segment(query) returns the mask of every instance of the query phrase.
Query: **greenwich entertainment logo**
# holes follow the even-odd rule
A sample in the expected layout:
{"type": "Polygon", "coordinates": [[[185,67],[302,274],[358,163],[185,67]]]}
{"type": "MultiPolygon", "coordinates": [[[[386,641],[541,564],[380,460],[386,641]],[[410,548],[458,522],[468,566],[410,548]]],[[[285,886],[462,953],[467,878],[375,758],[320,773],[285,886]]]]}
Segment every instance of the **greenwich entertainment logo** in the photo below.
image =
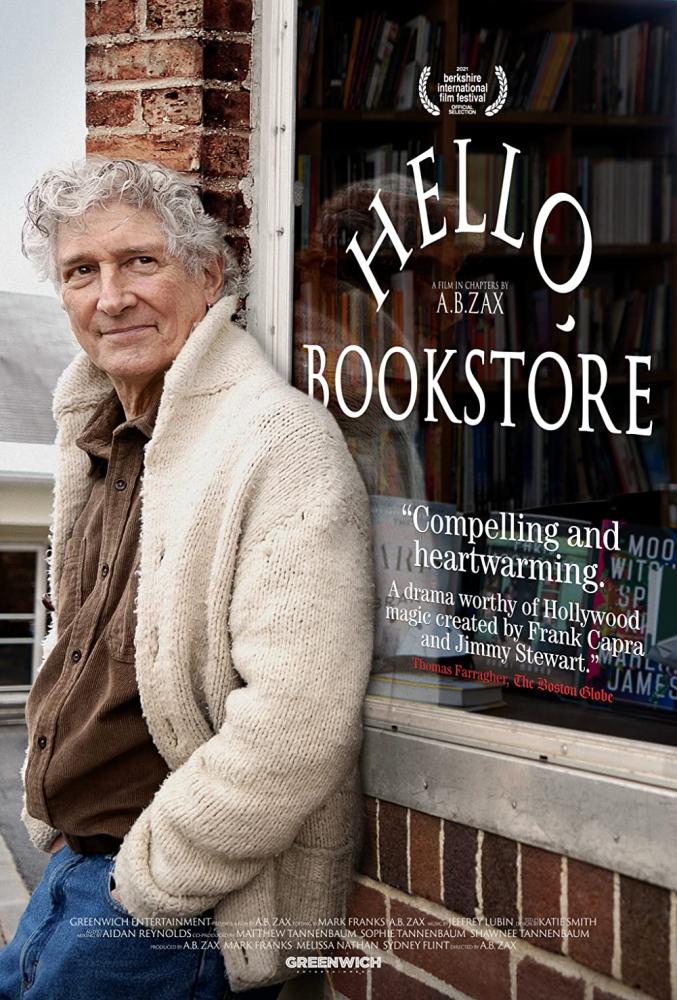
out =
{"type": "MultiPolygon", "coordinates": [[[[450,74],[444,73],[442,82],[437,82],[436,96],[439,103],[448,105],[446,113],[456,115],[476,115],[479,108],[486,104],[489,90],[489,82],[483,80],[481,75],[471,72],[466,66],[456,67],[456,72],[450,74]]],[[[498,85],[498,93],[496,99],[490,104],[484,107],[484,115],[490,117],[496,115],[504,106],[508,93],[507,75],[501,65],[496,65],[494,70],[498,85]]],[[[430,98],[428,90],[431,67],[427,66],[422,70],[419,80],[419,98],[424,109],[435,118],[440,115],[440,107],[430,98]]]]}
{"type": "Polygon", "coordinates": [[[287,956],[286,961],[287,968],[302,969],[355,969],[380,968],[382,963],[381,956],[338,956],[313,955],[309,956],[287,956]]]}

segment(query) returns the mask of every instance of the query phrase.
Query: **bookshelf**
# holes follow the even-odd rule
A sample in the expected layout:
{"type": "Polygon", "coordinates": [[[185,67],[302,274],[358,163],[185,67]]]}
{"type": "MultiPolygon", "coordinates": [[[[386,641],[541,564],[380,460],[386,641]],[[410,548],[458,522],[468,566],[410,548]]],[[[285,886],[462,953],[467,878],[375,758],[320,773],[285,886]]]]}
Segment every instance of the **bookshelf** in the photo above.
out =
{"type": "MultiPolygon", "coordinates": [[[[412,19],[411,4],[304,1],[300,7],[299,64],[305,96],[297,112],[297,203],[295,380],[306,385],[301,345],[328,334],[328,372],[341,346],[363,342],[374,361],[387,347],[414,341],[418,352],[428,345],[465,351],[476,345],[558,350],[571,359],[575,393],[581,385],[573,363],[580,345],[596,351],[609,344],[609,409],[621,414],[628,382],[617,364],[624,350],[650,349],[655,363],[645,383],[652,388],[651,408],[664,465],[635,438],[619,448],[603,428],[582,436],[572,422],[560,432],[534,434],[525,417],[526,383],[518,379],[512,388],[519,429],[503,429],[497,422],[502,386],[486,381],[487,418],[482,426],[459,428],[448,423],[384,428],[370,487],[373,492],[416,494],[401,469],[419,453],[419,493],[478,512],[498,505],[516,509],[545,509],[606,499],[623,509],[623,496],[661,493],[663,484],[677,479],[677,378],[674,347],[677,317],[672,297],[677,284],[674,167],[675,152],[674,49],[677,32],[677,6],[670,0],[519,0],[508,6],[497,1],[430,0],[414,10],[430,24],[425,65],[432,65],[431,82],[462,64],[485,72],[494,57],[506,68],[515,103],[494,117],[430,116],[422,109],[404,69],[393,69],[405,27],[412,19]],[[394,288],[395,314],[376,317],[359,270],[344,248],[355,230],[364,226],[377,175],[403,175],[406,159],[434,144],[436,163],[424,176],[427,185],[438,180],[445,213],[458,184],[455,139],[469,139],[478,202],[496,199],[504,141],[522,150],[524,212],[516,209],[508,232],[526,232],[519,252],[488,236],[481,247],[460,246],[449,237],[410,257],[410,287],[394,288]],[[535,267],[530,206],[557,189],[579,197],[604,240],[593,235],[593,259],[583,288],[566,297],[548,291],[535,267]],[[488,279],[510,282],[511,312],[490,329],[437,312],[429,289],[434,281],[488,279]],[[532,83],[539,73],[550,81],[548,110],[532,83]],[[577,332],[566,336],[554,327],[570,313],[577,317],[577,332]],[[378,73],[387,54],[386,37],[393,43],[388,71],[378,73]],[[514,66],[522,52],[532,55],[533,65],[514,66]],[[387,454],[399,446],[406,459],[387,454]],[[600,208],[610,184],[616,188],[600,208]]],[[[553,279],[561,281],[574,270],[580,250],[571,216],[553,215],[542,254],[553,279]]],[[[341,421],[358,451],[380,426],[370,408],[362,421],[341,421]]],[[[392,201],[415,249],[408,195],[394,190],[392,201]]],[[[558,381],[546,370],[538,386],[546,410],[558,400],[558,381]]],[[[450,375],[440,383],[451,400],[468,396],[469,384],[450,375]]],[[[375,266],[385,288],[392,281],[399,265],[385,253],[375,266]]],[[[406,371],[386,381],[393,400],[407,397],[406,371]]],[[[355,368],[353,394],[358,399],[362,382],[355,368]]],[[[490,222],[494,217],[488,204],[479,204],[490,222]]],[[[438,223],[430,201],[433,231],[438,223]]]]}

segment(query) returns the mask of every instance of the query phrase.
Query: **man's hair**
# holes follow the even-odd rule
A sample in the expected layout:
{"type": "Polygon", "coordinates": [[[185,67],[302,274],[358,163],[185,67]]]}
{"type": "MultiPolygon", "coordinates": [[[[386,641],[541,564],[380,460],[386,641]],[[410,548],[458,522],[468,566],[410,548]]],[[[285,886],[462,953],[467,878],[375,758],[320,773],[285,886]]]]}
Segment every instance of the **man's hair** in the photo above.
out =
{"type": "Polygon", "coordinates": [[[67,166],[46,171],[36,182],[26,198],[26,217],[22,232],[22,252],[36,267],[43,278],[49,278],[59,291],[60,283],[56,258],[56,241],[60,225],[81,218],[88,209],[120,201],[131,206],[150,210],[157,216],[164,234],[169,255],[178,258],[189,273],[196,276],[204,266],[215,259],[223,260],[224,280],[222,292],[236,290],[238,269],[224,241],[224,226],[206,212],[195,189],[179,174],[157,163],[93,157],[73,162],[67,166]]]}

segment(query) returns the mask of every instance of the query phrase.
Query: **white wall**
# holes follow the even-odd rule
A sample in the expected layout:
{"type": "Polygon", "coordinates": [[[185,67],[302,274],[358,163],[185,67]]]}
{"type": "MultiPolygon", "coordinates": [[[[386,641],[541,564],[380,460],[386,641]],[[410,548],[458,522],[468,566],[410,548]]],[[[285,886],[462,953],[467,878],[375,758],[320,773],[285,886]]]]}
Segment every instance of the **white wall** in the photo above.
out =
{"type": "Polygon", "coordinates": [[[4,483],[0,484],[0,527],[1,537],[5,540],[20,541],[24,536],[20,534],[14,536],[11,529],[19,527],[43,529],[35,536],[42,540],[51,518],[53,483],[40,483],[12,484],[4,483]]]}

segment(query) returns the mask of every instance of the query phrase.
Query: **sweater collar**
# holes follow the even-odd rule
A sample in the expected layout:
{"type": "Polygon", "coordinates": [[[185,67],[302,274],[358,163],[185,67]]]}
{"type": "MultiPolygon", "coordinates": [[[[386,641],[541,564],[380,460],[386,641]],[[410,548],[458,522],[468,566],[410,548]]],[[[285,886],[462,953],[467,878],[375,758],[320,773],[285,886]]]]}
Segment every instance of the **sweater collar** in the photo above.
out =
{"type": "MultiPolygon", "coordinates": [[[[163,395],[189,396],[207,394],[235,384],[243,375],[250,363],[251,354],[244,344],[246,333],[231,320],[238,303],[236,294],[221,297],[196,326],[165,376],[163,395]]],[[[112,385],[108,375],[96,366],[84,351],[80,350],[58,380],[54,395],[53,410],[57,422],[65,413],[89,410],[97,406],[110,394],[112,385]]]]}

